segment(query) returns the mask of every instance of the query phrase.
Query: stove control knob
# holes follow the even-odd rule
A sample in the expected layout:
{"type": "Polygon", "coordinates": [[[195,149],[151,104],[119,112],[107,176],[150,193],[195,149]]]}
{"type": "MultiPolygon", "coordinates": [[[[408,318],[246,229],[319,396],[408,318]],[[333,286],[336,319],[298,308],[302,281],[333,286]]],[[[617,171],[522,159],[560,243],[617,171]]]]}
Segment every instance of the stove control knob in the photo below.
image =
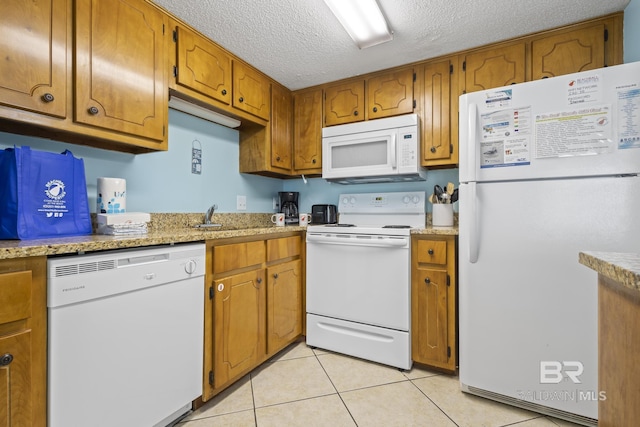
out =
{"type": "Polygon", "coordinates": [[[187,274],[191,274],[195,273],[197,265],[196,266],[196,261],[192,259],[190,259],[185,265],[185,271],[187,274]]]}
{"type": "Polygon", "coordinates": [[[351,196],[349,200],[349,201],[351,204],[355,204],[356,202],[356,198],[353,196],[351,196]]]}
{"type": "Polygon", "coordinates": [[[408,204],[411,200],[410,196],[406,195],[403,198],[403,203],[408,204]]]}
{"type": "Polygon", "coordinates": [[[420,202],[420,197],[416,195],[417,196],[413,196],[412,200],[414,204],[415,203],[416,204],[420,202]]]}
{"type": "Polygon", "coordinates": [[[342,200],[342,204],[347,204],[349,200],[348,197],[344,197],[342,200]]]}

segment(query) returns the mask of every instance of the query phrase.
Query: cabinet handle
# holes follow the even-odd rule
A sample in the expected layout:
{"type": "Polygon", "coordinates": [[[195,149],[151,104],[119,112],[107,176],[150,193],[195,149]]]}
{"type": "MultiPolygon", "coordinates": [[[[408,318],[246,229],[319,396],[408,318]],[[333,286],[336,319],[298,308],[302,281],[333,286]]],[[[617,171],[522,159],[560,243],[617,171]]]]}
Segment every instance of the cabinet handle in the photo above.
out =
{"type": "Polygon", "coordinates": [[[8,353],[6,353],[0,357],[0,366],[7,366],[12,362],[14,358],[12,354],[8,353]]]}
{"type": "Polygon", "coordinates": [[[262,282],[262,278],[257,278],[257,280],[256,280],[258,284],[261,284],[262,282]]]}
{"type": "Polygon", "coordinates": [[[316,159],[314,159],[316,158],[312,159],[312,163],[315,164],[316,163],[316,159]]]}
{"type": "Polygon", "coordinates": [[[93,106],[88,109],[89,114],[93,115],[97,115],[99,112],[98,108],[94,106],[93,106]]]}
{"type": "Polygon", "coordinates": [[[239,102],[242,102],[240,103],[244,102],[244,98],[242,97],[241,97],[239,98],[239,102]]]}
{"type": "Polygon", "coordinates": [[[438,150],[433,146],[430,148],[430,150],[433,154],[434,153],[438,150]]]}
{"type": "Polygon", "coordinates": [[[354,116],[358,116],[358,111],[354,111],[354,116]]]}
{"type": "Polygon", "coordinates": [[[431,247],[429,250],[428,248],[428,253],[429,255],[433,255],[434,253],[434,251],[431,247]]]}
{"type": "Polygon", "coordinates": [[[278,155],[276,158],[276,162],[277,160],[279,162],[281,159],[280,155],[279,157],[278,155]]]}
{"type": "Polygon", "coordinates": [[[43,102],[48,103],[54,101],[55,98],[54,97],[51,93],[45,93],[41,98],[43,102]]]}
{"type": "Polygon", "coordinates": [[[378,111],[377,107],[373,107],[373,111],[374,113],[378,111]]]}
{"type": "Polygon", "coordinates": [[[279,277],[277,273],[274,273],[273,275],[274,279],[277,279],[279,277]]]}
{"type": "Polygon", "coordinates": [[[227,93],[226,89],[223,89],[221,92],[222,95],[226,95],[227,93]]]}
{"type": "Polygon", "coordinates": [[[426,284],[430,284],[431,283],[430,278],[426,277],[428,278],[425,278],[425,282],[426,284]]]}

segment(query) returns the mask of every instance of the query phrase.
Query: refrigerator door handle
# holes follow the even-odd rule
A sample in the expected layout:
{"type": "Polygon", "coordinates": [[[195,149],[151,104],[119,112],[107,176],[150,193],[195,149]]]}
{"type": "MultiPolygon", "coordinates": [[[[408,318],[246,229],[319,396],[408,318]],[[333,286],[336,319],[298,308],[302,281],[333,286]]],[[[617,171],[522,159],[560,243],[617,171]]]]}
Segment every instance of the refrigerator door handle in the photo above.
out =
{"type": "Polygon", "coordinates": [[[476,103],[470,103],[468,110],[468,161],[467,169],[468,171],[468,178],[469,182],[473,182],[477,181],[477,170],[478,166],[477,161],[477,152],[478,148],[476,139],[477,137],[477,113],[478,109],[476,103]]]}
{"type": "Polygon", "coordinates": [[[479,246],[479,226],[480,222],[478,217],[479,215],[479,210],[477,209],[477,205],[476,182],[471,182],[468,184],[469,194],[468,200],[469,206],[468,216],[469,226],[469,238],[468,257],[470,263],[476,263],[478,258],[479,246]]]}

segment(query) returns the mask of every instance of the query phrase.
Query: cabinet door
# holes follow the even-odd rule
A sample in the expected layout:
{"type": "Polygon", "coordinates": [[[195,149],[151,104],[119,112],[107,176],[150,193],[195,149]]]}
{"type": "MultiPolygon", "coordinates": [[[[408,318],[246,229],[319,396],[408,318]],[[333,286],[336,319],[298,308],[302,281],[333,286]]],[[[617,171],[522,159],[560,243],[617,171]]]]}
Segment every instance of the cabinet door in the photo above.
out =
{"type": "Polygon", "coordinates": [[[36,425],[33,417],[32,402],[32,388],[31,335],[31,331],[25,331],[14,335],[0,336],[0,425],[11,427],[29,427],[36,425]]]}
{"type": "Polygon", "coordinates": [[[603,22],[589,27],[532,41],[532,79],[536,80],[542,78],[551,77],[604,67],[605,63],[605,26],[603,22]]]}
{"type": "Polygon", "coordinates": [[[269,120],[270,116],[270,82],[255,70],[238,61],[233,61],[233,106],[248,113],[252,114],[265,120],[269,120]]]}
{"type": "Polygon", "coordinates": [[[265,316],[266,300],[265,270],[261,269],[227,277],[214,281],[214,388],[220,387],[229,381],[235,378],[262,361],[266,354],[266,320],[265,316]]]}
{"type": "Polygon", "coordinates": [[[224,51],[208,40],[195,34],[184,28],[176,27],[177,41],[177,69],[176,84],[186,87],[225,104],[231,104],[231,58],[224,51]]]}
{"type": "Polygon", "coordinates": [[[367,119],[373,119],[387,117],[397,115],[413,113],[414,97],[413,91],[414,73],[412,68],[385,75],[371,78],[367,80],[367,119]]]}
{"type": "Polygon", "coordinates": [[[66,69],[67,47],[66,39],[67,0],[45,0],[36,2],[20,0],[3,0],[0,9],[0,40],[2,40],[2,59],[0,63],[0,104],[59,117],[66,117],[66,69]]]}
{"type": "Polygon", "coordinates": [[[524,82],[526,77],[525,64],[526,47],[524,42],[480,51],[466,55],[465,58],[465,90],[467,93],[477,91],[524,82]]]}
{"type": "Polygon", "coordinates": [[[269,354],[273,354],[282,349],[300,335],[302,331],[302,309],[301,260],[295,260],[268,268],[267,273],[268,282],[267,297],[267,349],[269,354]]]}
{"type": "Polygon", "coordinates": [[[421,363],[447,363],[449,349],[448,326],[449,320],[447,274],[446,270],[428,270],[418,269],[414,274],[412,282],[412,359],[421,363]]]}
{"type": "Polygon", "coordinates": [[[292,109],[291,107],[292,103],[291,92],[275,84],[272,87],[272,114],[270,123],[271,129],[271,164],[272,168],[291,170],[292,166],[292,109]]]}
{"type": "Polygon", "coordinates": [[[85,124],[138,136],[157,141],[164,141],[168,96],[163,35],[164,15],[143,0],[76,0],[75,32],[76,53],[75,62],[76,91],[75,96],[75,121],[85,124]]]}
{"type": "Polygon", "coordinates": [[[324,124],[326,126],[363,121],[365,117],[364,112],[364,81],[357,81],[333,86],[325,89],[325,119],[324,124]]]}
{"type": "Polygon", "coordinates": [[[294,149],[294,168],[297,173],[307,174],[308,173],[321,173],[322,167],[322,90],[318,89],[313,91],[298,93],[294,94],[294,135],[293,139],[294,149]]]}
{"type": "Polygon", "coordinates": [[[428,64],[419,70],[423,84],[422,101],[422,165],[429,165],[433,162],[442,162],[452,158],[453,151],[451,136],[451,64],[449,60],[436,63],[428,64]]]}

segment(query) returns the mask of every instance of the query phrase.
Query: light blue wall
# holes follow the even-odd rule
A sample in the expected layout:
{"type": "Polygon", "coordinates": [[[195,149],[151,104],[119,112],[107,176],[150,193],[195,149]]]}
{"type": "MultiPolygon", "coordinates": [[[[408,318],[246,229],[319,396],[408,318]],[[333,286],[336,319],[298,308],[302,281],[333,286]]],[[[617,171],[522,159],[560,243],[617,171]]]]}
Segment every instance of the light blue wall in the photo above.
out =
{"type": "Polygon", "coordinates": [[[103,176],[124,178],[127,182],[127,211],[134,212],[204,212],[211,204],[216,203],[220,212],[236,212],[236,195],[244,195],[247,199],[247,212],[272,212],[272,199],[282,187],[282,180],[238,173],[239,157],[238,131],[211,123],[170,109],[169,122],[169,151],[133,155],[0,132],[0,148],[27,145],[35,149],[58,152],[68,149],[76,156],[84,160],[90,207],[95,212],[97,177],[103,176]],[[192,143],[197,138],[202,148],[202,175],[191,174],[191,157],[192,143]]]}
{"type": "Polygon", "coordinates": [[[631,0],[629,4],[625,9],[624,26],[624,63],[640,61],[640,0],[631,0]]]}
{"type": "MultiPolygon", "coordinates": [[[[236,212],[236,195],[247,196],[247,212],[272,212],[272,198],[277,196],[278,191],[300,191],[300,211],[310,211],[312,204],[327,203],[337,204],[339,195],[344,192],[423,191],[431,194],[434,184],[458,183],[458,169],[428,171],[426,182],[402,184],[364,184],[347,186],[329,183],[319,178],[308,179],[306,185],[302,179],[282,180],[238,173],[239,148],[237,131],[201,120],[170,109],[169,122],[169,148],[167,152],[133,155],[56,142],[0,132],[0,149],[17,145],[28,145],[35,149],[58,152],[68,149],[85,160],[85,165],[90,205],[95,212],[96,178],[102,176],[120,177],[127,179],[127,210],[132,211],[157,212],[203,212],[213,203],[218,204],[220,212],[236,212]],[[191,174],[191,148],[194,138],[200,142],[203,150],[203,171],[201,175],[191,174]]],[[[624,29],[624,62],[640,61],[640,0],[632,0],[625,10],[624,29]]]]}

